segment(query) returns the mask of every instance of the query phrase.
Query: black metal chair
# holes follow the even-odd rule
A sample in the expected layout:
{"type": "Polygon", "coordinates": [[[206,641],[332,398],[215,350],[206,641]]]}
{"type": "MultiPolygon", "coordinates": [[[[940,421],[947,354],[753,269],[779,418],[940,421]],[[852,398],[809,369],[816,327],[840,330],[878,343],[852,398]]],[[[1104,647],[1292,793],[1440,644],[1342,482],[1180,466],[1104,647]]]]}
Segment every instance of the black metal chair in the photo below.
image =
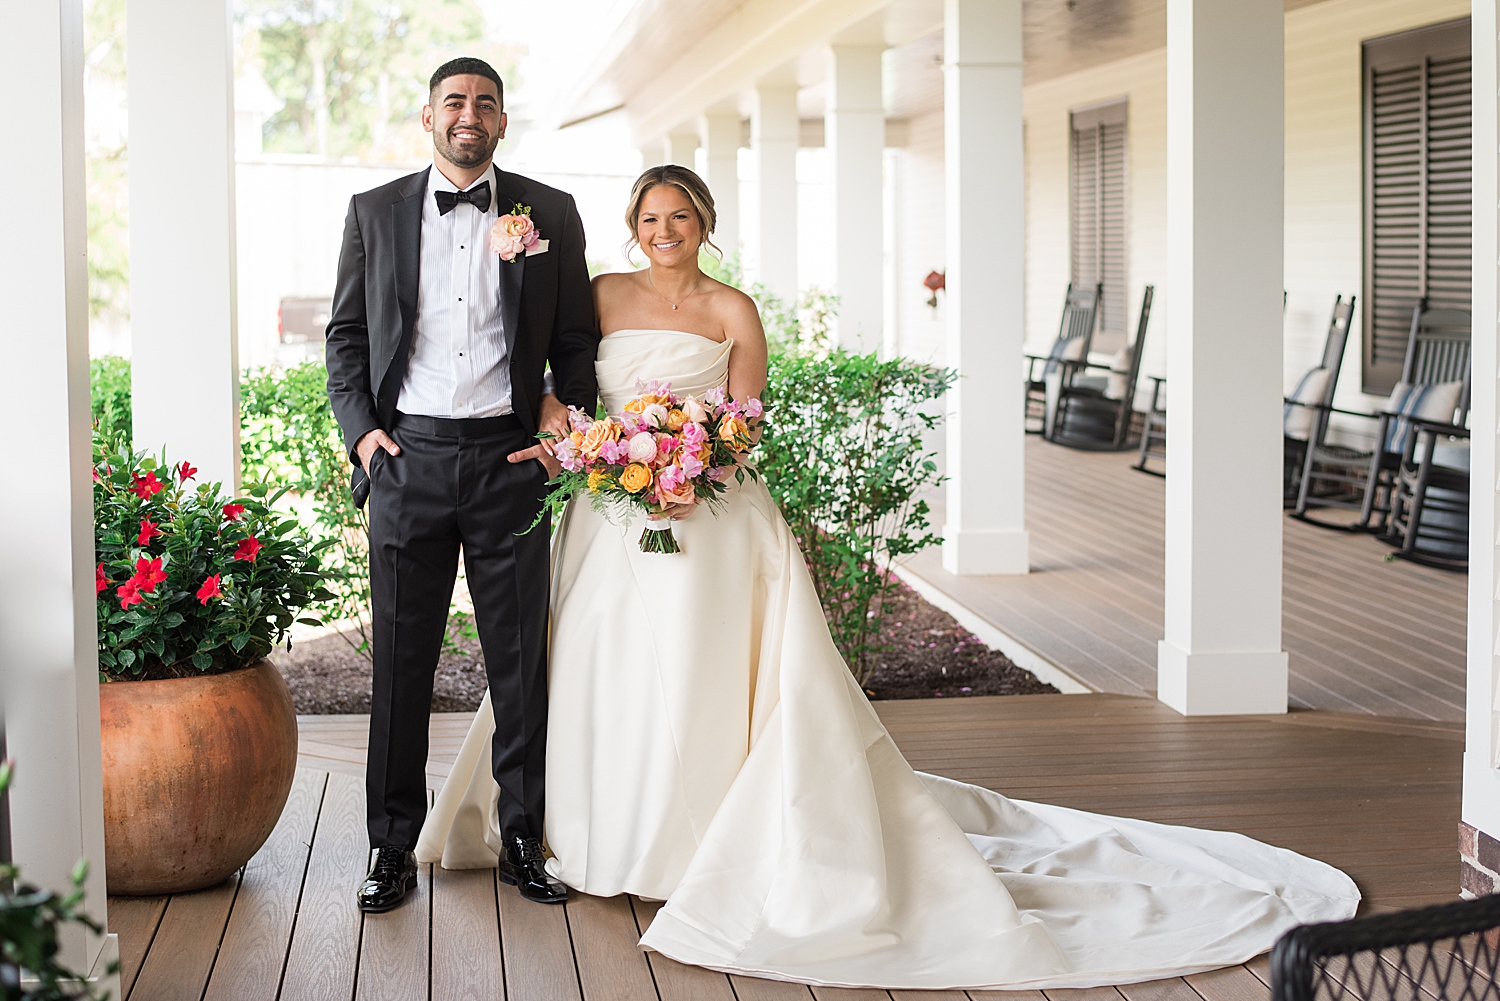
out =
{"type": "Polygon", "coordinates": [[[1467,310],[1428,307],[1424,298],[1414,310],[1402,376],[1385,408],[1375,413],[1344,410],[1328,405],[1317,409],[1376,421],[1378,428],[1371,450],[1325,443],[1307,448],[1296,509],[1293,516],[1317,526],[1341,530],[1385,532],[1403,459],[1417,423],[1431,423],[1462,426],[1468,417],[1470,377],[1470,316],[1467,310]],[[1312,508],[1342,508],[1360,511],[1359,520],[1352,524],[1333,524],[1309,516],[1312,508]]]}
{"type": "Polygon", "coordinates": [[[1154,295],[1154,286],[1147,285],[1144,290],[1135,339],[1110,366],[1091,363],[1087,360],[1059,362],[1069,372],[1060,382],[1056,408],[1048,440],[1083,450],[1120,451],[1134,446],[1134,403],[1145,341],[1154,295]]]}
{"type": "Polygon", "coordinates": [[[1284,399],[1284,507],[1295,508],[1298,500],[1303,469],[1309,444],[1320,447],[1324,445],[1329,423],[1329,415],[1346,346],[1355,304],[1355,297],[1344,302],[1341,295],[1336,297],[1320,363],[1304,375],[1291,395],[1284,399]]]}
{"type": "Polygon", "coordinates": [[[1299,926],[1284,934],[1271,953],[1272,1001],[1500,1001],[1500,984],[1495,980],[1500,959],[1500,894],[1361,919],[1299,926]]]}
{"type": "Polygon", "coordinates": [[[1068,287],[1058,337],[1047,356],[1026,355],[1027,364],[1025,416],[1027,433],[1046,433],[1050,427],[1058,395],[1071,373],[1065,362],[1086,361],[1092,343],[1102,291],[1102,283],[1091,288],[1075,289],[1071,283],[1068,287]]]}

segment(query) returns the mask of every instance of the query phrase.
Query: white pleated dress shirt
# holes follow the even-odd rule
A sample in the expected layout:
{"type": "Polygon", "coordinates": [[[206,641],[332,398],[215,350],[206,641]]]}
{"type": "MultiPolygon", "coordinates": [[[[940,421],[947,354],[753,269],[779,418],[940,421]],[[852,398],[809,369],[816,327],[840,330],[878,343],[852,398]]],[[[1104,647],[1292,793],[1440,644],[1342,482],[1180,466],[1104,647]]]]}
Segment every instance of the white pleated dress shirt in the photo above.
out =
{"type": "Polygon", "coordinates": [[[504,337],[498,256],[489,248],[489,230],[502,212],[493,165],[473,186],[489,181],[492,201],[484,213],[468,203],[458,203],[446,216],[439,213],[434,192],[459,190],[435,165],[430,169],[422,211],[418,303],[412,348],[396,408],[403,413],[445,418],[480,418],[512,413],[509,367],[504,337]]]}

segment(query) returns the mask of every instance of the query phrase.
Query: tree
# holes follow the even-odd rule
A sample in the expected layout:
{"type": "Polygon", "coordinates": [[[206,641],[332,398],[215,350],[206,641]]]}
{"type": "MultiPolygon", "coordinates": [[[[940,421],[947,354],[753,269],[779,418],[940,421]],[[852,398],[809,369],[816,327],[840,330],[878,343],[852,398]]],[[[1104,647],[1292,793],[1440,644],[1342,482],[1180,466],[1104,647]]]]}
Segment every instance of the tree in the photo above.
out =
{"type": "Polygon", "coordinates": [[[286,104],[266,122],[266,150],[369,159],[415,159],[429,154],[430,142],[420,128],[420,112],[427,99],[427,78],[439,64],[461,53],[488,59],[509,83],[514,75],[514,57],[506,47],[485,41],[484,16],[476,0],[431,0],[395,2],[376,0],[244,0],[238,18],[242,30],[256,32],[262,72],[269,87],[286,104]]]}

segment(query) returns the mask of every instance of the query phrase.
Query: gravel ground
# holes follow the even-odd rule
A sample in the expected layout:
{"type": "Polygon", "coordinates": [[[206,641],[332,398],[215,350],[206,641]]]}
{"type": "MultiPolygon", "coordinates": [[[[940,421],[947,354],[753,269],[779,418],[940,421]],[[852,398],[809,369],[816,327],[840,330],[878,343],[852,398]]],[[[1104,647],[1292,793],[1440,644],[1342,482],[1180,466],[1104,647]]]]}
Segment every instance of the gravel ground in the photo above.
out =
{"type": "MultiPolygon", "coordinates": [[[[962,629],[952,617],[933,606],[903,584],[898,584],[883,634],[886,650],[877,656],[877,666],[865,687],[872,700],[1045,693],[1057,691],[962,629]]],[[[273,655],[291,690],[298,714],[369,713],[371,683],[370,662],[357,648],[361,637],[351,633],[336,633],[294,643],[292,650],[273,655]]],[[[460,612],[450,618],[446,643],[437,668],[432,709],[436,712],[468,711],[478,707],[486,687],[482,652],[468,613],[460,612]]],[[[467,607],[463,590],[455,598],[460,608],[467,607]]]]}

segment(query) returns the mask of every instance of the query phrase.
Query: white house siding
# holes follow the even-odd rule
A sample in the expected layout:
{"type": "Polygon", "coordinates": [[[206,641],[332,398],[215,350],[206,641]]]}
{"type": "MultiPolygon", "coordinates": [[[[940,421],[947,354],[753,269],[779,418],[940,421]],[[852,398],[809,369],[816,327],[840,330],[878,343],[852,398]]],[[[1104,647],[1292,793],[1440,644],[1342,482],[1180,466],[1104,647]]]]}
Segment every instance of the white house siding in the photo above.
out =
{"type": "MultiPolygon", "coordinates": [[[[1287,388],[1318,360],[1334,295],[1362,295],[1361,41],[1469,14],[1469,0],[1328,0],[1286,14],[1286,290],[1285,364],[1287,388]]],[[[1137,310],[1143,285],[1154,282],[1157,292],[1143,373],[1164,374],[1166,337],[1165,236],[1165,48],[1029,86],[1025,91],[1028,184],[1027,265],[1027,350],[1045,350],[1055,336],[1063,291],[1069,279],[1068,153],[1070,109],[1120,97],[1129,98],[1128,157],[1129,303],[1137,310]]],[[[1357,315],[1339,384],[1338,403],[1354,410],[1379,402],[1360,393],[1360,319],[1357,315]]]]}
{"type": "Polygon", "coordinates": [[[941,364],[946,360],[945,293],[939,293],[939,303],[935,310],[927,305],[930,294],[922,283],[931,270],[945,270],[944,198],[945,194],[943,113],[939,110],[908,119],[907,144],[896,153],[894,179],[896,212],[888,224],[892,230],[891,246],[894,259],[890,266],[895,278],[895,289],[889,294],[898,325],[895,347],[900,354],[913,359],[941,364]]]}
{"type": "MultiPolygon", "coordinates": [[[[1128,100],[1127,149],[1127,304],[1132,333],[1144,286],[1153,283],[1157,288],[1143,366],[1143,374],[1165,374],[1166,174],[1166,61],[1164,48],[1027,87],[1024,92],[1027,145],[1027,351],[1046,354],[1057,334],[1064,294],[1070,279],[1069,154],[1071,109],[1121,97],[1128,100]]],[[[1100,340],[1095,346],[1111,352],[1123,345],[1100,340]]]]}

